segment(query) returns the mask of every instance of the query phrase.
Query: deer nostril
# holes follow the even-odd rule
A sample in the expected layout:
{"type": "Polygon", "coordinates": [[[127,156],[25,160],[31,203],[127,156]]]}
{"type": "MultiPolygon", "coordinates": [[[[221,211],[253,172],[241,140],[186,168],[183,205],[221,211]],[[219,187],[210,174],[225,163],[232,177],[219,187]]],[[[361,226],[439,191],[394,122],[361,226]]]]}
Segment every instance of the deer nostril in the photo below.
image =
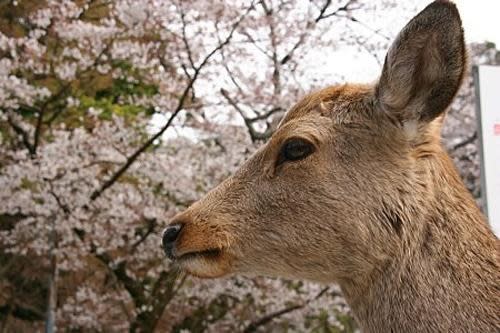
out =
{"type": "Polygon", "coordinates": [[[173,248],[173,244],[177,238],[182,228],[182,224],[176,224],[168,226],[163,232],[162,239],[162,245],[165,252],[168,257],[171,258],[173,257],[172,252],[173,248]]]}
{"type": "Polygon", "coordinates": [[[164,230],[162,238],[162,243],[165,245],[171,243],[173,243],[176,239],[180,231],[182,226],[180,224],[177,224],[169,226],[164,230]]]}

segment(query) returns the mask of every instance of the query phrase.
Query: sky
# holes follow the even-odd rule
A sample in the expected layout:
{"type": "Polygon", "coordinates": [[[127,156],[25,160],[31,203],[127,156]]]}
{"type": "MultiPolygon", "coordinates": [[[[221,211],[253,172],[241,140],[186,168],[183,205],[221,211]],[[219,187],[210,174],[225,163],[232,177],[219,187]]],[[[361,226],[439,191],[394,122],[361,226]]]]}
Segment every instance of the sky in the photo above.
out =
{"type": "Polygon", "coordinates": [[[455,0],[462,17],[465,34],[468,41],[490,41],[495,43],[498,49],[500,46],[500,0],[455,0]]]}
{"type": "MultiPolygon", "coordinates": [[[[462,19],[466,42],[494,42],[500,49],[500,0],[454,0],[460,12],[462,19]]],[[[317,76],[327,67],[331,73],[336,73],[339,77],[338,81],[367,82],[372,82],[378,78],[386,50],[382,47],[378,54],[379,62],[372,56],[365,52],[361,52],[356,47],[341,47],[335,54],[333,63],[330,59],[316,69],[311,67],[311,77],[317,76]]],[[[392,40],[410,19],[429,4],[432,0],[402,0],[394,9],[366,12],[368,16],[363,18],[371,25],[383,29],[384,34],[392,40]]],[[[360,27],[360,33],[362,33],[362,27],[360,27]]]]}

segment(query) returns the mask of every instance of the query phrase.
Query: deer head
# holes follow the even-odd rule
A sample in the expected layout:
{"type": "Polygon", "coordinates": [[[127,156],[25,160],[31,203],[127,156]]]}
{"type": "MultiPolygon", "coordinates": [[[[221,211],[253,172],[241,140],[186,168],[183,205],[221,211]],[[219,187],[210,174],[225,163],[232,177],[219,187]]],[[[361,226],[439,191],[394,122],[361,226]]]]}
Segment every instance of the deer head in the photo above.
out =
{"type": "MultiPolygon", "coordinates": [[[[163,245],[168,256],[183,269],[196,276],[211,278],[231,274],[262,275],[305,279],[322,282],[339,282],[364,277],[395,256],[422,230],[412,218],[429,210],[439,191],[436,176],[443,167],[442,159],[447,157],[441,148],[439,133],[441,118],[459,88],[464,72],[466,59],[461,21],[456,7],[448,1],[435,1],[411,20],[398,36],[388,51],[380,79],[375,85],[344,84],[330,87],[306,96],[290,109],[267,144],[246,161],[237,172],[172,220],[163,235],[163,245]]],[[[453,168],[445,171],[455,174],[453,168]]]]}

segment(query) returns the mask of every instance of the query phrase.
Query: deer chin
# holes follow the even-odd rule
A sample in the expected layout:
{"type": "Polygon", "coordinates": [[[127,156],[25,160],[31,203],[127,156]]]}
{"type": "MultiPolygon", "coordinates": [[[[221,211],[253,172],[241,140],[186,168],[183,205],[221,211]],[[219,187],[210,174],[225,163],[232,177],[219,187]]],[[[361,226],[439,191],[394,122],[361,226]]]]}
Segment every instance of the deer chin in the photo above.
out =
{"type": "Polygon", "coordinates": [[[218,278],[230,274],[230,262],[231,262],[229,254],[223,249],[209,249],[205,250],[183,253],[174,259],[179,268],[194,276],[201,278],[218,278]]]}

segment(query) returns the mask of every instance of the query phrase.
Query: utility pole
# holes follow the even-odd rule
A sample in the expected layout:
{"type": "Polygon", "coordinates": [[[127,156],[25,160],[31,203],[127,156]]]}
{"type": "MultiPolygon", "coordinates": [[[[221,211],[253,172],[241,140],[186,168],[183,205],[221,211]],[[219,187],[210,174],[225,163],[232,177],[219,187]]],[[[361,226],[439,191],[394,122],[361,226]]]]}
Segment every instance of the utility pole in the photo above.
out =
{"type": "Polygon", "coordinates": [[[47,309],[47,313],[45,329],[45,333],[54,333],[55,331],[56,312],[57,302],[57,279],[58,275],[57,268],[57,259],[56,255],[57,241],[57,235],[55,225],[55,218],[56,217],[52,216],[52,227],[49,236],[50,248],[49,252],[49,256],[51,268],[49,279],[49,291],[47,309]]]}

